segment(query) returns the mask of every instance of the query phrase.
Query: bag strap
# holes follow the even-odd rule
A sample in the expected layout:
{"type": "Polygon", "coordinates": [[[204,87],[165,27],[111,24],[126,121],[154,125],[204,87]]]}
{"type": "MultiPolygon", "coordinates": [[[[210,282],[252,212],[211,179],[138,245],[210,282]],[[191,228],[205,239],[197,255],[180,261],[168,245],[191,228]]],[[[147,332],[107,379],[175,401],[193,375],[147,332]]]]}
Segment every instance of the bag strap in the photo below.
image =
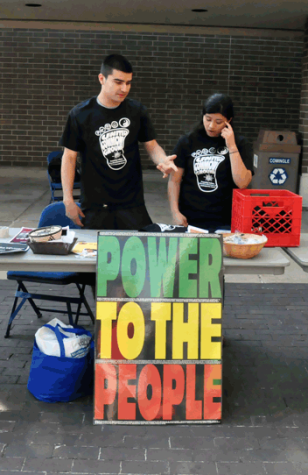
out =
{"type": "MultiPolygon", "coordinates": [[[[77,335],[86,335],[90,337],[92,337],[92,333],[82,327],[67,328],[63,328],[61,325],[57,324],[57,328],[58,327],[64,331],[68,333],[73,333],[77,335]]],[[[64,334],[63,336],[66,338],[67,338],[64,334]]]]}
{"type": "Polygon", "coordinates": [[[58,327],[58,325],[55,327],[51,326],[53,325],[45,324],[44,326],[52,330],[55,334],[59,344],[60,350],[60,357],[65,357],[65,351],[64,346],[63,339],[67,337],[61,333],[58,327]]]}
{"type": "Polygon", "coordinates": [[[60,325],[58,323],[55,327],[49,324],[45,324],[44,326],[52,330],[55,334],[59,344],[60,350],[60,357],[65,357],[65,350],[63,340],[69,337],[65,335],[60,331],[60,327],[63,331],[70,333],[73,333],[77,335],[80,335],[85,334],[90,337],[91,337],[92,340],[92,334],[88,331],[85,329],[81,327],[71,328],[64,328],[60,325]]]}

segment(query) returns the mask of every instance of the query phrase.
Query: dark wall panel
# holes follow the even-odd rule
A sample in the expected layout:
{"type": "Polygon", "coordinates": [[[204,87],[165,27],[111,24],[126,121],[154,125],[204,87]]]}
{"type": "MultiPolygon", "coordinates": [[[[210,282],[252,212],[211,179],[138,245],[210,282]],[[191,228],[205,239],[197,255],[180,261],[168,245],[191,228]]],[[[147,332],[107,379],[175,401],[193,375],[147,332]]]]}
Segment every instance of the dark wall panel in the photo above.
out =
{"type": "Polygon", "coordinates": [[[308,20],[306,23],[305,37],[304,41],[305,45],[304,50],[304,54],[302,68],[302,93],[301,98],[300,119],[300,123],[299,128],[302,138],[302,170],[304,173],[308,173],[308,20]]]}
{"type": "MultiPolygon", "coordinates": [[[[236,121],[238,131],[254,141],[260,128],[278,129],[283,128],[298,131],[301,84],[301,61],[304,43],[302,38],[272,38],[240,36],[137,33],[9,29],[0,29],[0,81],[1,87],[0,122],[0,165],[45,166],[47,154],[56,148],[69,110],[77,103],[99,92],[97,76],[103,58],[109,53],[118,52],[126,55],[133,65],[135,73],[130,97],[141,100],[148,108],[157,131],[159,143],[170,153],[179,136],[188,130],[200,117],[203,100],[211,93],[217,91],[229,93],[234,100],[237,114],[236,121]]],[[[143,163],[145,168],[152,164],[143,154],[143,163]]]]}

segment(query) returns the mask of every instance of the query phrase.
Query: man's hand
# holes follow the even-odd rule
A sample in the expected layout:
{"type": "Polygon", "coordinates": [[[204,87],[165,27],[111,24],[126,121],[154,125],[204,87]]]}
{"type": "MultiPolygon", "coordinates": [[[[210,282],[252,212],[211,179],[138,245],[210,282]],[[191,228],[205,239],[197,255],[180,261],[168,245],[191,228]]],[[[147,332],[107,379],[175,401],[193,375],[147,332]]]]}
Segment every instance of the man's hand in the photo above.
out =
{"type": "Polygon", "coordinates": [[[188,225],[187,219],[184,215],[179,212],[175,212],[177,213],[173,213],[173,219],[175,224],[187,227],[188,225]]]}
{"type": "Polygon", "coordinates": [[[166,178],[170,173],[174,171],[176,172],[179,170],[173,162],[177,156],[176,155],[172,155],[170,156],[166,156],[166,157],[156,168],[162,172],[163,174],[163,178],[166,178]]]}
{"type": "Polygon", "coordinates": [[[66,216],[72,220],[75,224],[80,226],[83,227],[83,225],[80,219],[80,217],[85,217],[85,216],[79,206],[73,201],[65,202],[64,200],[64,203],[66,211],[66,216]]]}

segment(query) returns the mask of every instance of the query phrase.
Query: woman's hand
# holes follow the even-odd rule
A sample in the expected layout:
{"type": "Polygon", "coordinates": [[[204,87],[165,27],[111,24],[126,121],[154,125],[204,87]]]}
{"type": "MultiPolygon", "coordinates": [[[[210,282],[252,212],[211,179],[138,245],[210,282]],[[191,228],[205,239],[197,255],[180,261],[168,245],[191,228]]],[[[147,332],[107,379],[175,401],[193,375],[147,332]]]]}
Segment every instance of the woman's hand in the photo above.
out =
{"type": "Polygon", "coordinates": [[[236,147],[234,132],[232,127],[230,123],[228,122],[226,122],[224,127],[221,132],[221,136],[225,139],[227,147],[228,147],[229,151],[232,151],[237,150],[237,145],[236,147]]]}
{"type": "Polygon", "coordinates": [[[178,212],[173,213],[174,224],[183,226],[187,227],[188,225],[187,218],[182,214],[178,211],[178,212]]]}
{"type": "Polygon", "coordinates": [[[236,144],[233,130],[229,122],[226,122],[225,126],[221,132],[221,136],[224,137],[229,152],[231,167],[231,171],[233,180],[236,186],[241,189],[247,188],[252,179],[252,175],[251,171],[247,169],[242,159],[239,151],[236,144]]]}

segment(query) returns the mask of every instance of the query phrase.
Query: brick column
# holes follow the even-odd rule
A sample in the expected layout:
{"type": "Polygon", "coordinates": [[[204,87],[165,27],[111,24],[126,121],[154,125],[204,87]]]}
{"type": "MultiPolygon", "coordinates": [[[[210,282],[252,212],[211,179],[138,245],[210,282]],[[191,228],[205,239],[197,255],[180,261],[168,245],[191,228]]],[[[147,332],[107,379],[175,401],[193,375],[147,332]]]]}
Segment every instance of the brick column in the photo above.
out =
{"type": "Polygon", "coordinates": [[[302,144],[303,149],[302,152],[302,174],[300,184],[300,193],[303,197],[303,206],[308,207],[308,17],[305,26],[304,47],[302,65],[302,81],[301,94],[300,113],[299,130],[302,136],[303,143],[302,144]]]}

